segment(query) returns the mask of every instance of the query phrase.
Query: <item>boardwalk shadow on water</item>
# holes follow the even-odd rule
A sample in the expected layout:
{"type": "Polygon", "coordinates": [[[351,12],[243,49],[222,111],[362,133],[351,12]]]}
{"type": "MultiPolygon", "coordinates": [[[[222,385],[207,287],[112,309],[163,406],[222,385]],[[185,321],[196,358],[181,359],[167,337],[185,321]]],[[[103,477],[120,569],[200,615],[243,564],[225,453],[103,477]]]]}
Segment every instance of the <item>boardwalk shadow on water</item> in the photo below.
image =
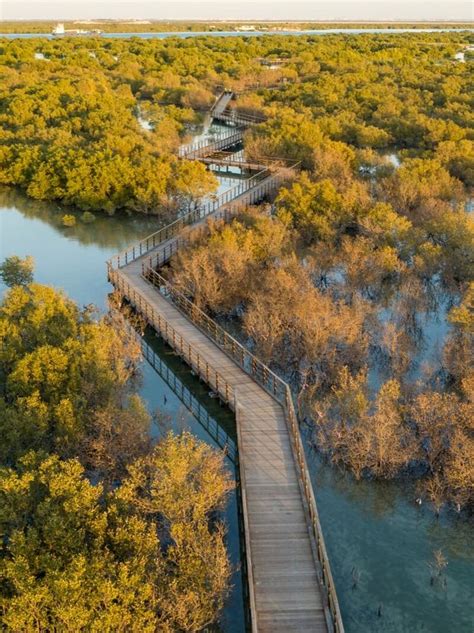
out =
{"type": "MultiPolygon", "coordinates": [[[[226,464],[234,480],[236,480],[236,444],[235,421],[233,413],[216,399],[210,396],[209,388],[205,385],[191,372],[189,368],[153,330],[148,328],[140,339],[144,361],[143,367],[144,383],[141,391],[151,411],[158,409],[166,414],[165,427],[155,428],[155,433],[159,434],[171,429],[177,433],[187,429],[195,436],[217,449],[226,450],[226,464]]],[[[245,607],[241,559],[243,555],[241,537],[241,527],[238,492],[233,491],[230,495],[222,517],[226,524],[228,553],[234,570],[231,582],[231,592],[218,623],[207,629],[210,633],[245,633],[245,607]]]]}
{"type": "Polygon", "coordinates": [[[224,451],[228,460],[235,466],[237,459],[236,435],[234,414],[226,407],[221,405],[212,392],[191,372],[189,368],[149,327],[141,339],[141,348],[144,359],[167,384],[185,407],[199,423],[217,448],[224,451]]]}

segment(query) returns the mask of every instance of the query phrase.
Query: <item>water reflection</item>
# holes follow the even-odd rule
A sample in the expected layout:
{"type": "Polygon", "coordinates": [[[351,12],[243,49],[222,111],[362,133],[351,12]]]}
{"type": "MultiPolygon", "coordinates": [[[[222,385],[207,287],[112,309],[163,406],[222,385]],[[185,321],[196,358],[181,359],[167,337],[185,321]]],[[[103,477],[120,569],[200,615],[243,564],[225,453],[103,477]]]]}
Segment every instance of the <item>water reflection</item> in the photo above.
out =
{"type": "Polygon", "coordinates": [[[156,217],[137,214],[130,215],[122,213],[118,213],[113,216],[97,213],[94,222],[84,223],[81,219],[82,213],[74,209],[67,208],[55,202],[46,202],[34,200],[28,197],[23,193],[15,189],[3,187],[0,190],[0,208],[2,212],[14,211],[19,212],[26,218],[38,220],[48,225],[66,239],[73,240],[85,245],[91,244],[105,248],[121,248],[159,228],[163,221],[156,217]],[[67,227],[62,224],[62,217],[66,214],[74,216],[76,222],[73,226],[67,227]]]}
{"type": "MultiPolygon", "coordinates": [[[[143,340],[142,348],[145,352],[146,360],[143,364],[144,383],[141,392],[151,411],[158,409],[169,414],[170,427],[176,432],[187,430],[216,449],[227,448],[226,465],[236,480],[235,452],[236,440],[235,420],[231,411],[209,396],[209,390],[197,377],[193,376],[187,365],[149,328],[143,340]]],[[[227,529],[226,540],[228,553],[234,570],[231,580],[231,592],[226,602],[218,626],[212,627],[208,631],[226,633],[242,633],[245,629],[244,621],[243,580],[241,573],[241,547],[239,535],[239,518],[236,490],[229,497],[223,514],[227,529]]]]}
{"type": "Polygon", "coordinates": [[[235,422],[233,414],[228,409],[221,406],[216,399],[210,398],[210,390],[200,383],[198,388],[190,370],[152,330],[148,329],[141,341],[142,354],[146,360],[173,391],[184,405],[193,415],[213,441],[217,448],[224,450],[229,461],[235,466],[237,454],[235,422]]]}
{"type": "Polygon", "coordinates": [[[311,451],[309,461],[311,465],[311,470],[317,474],[318,478],[318,487],[330,487],[336,492],[341,495],[355,505],[366,510],[373,516],[379,518],[386,517],[395,510],[400,493],[400,489],[389,482],[381,482],[375,490],[373,482],[365,481],[356,481],[345,472],[342,468],[335,466],[330,468],[323,465],[319,460],[315,452],[311,451]]]}

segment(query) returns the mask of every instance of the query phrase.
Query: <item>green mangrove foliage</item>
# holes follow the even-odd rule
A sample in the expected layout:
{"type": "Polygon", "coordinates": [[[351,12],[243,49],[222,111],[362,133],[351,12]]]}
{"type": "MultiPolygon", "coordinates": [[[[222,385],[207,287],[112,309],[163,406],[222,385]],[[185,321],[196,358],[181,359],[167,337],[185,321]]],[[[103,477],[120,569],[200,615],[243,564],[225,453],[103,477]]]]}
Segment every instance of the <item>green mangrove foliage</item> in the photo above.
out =
{"type": "Polygon", "coordinates": [[[83,631],[199,631],[216,621],[228,591],[230,570],[224,537],[224,525],[215,518],[232,486],[221,455],[186,433],[176,436],[170,434],[153,445],[150,435],[151,418],[135,391],[139,374],[140,351],[134,336],[124,328],[121,315],[114,312],[99,320],[90,308],[81,310],[62,293],[31,281],[31,261],[12,257],[2,265],[2,277],[11,285],[0,305],[0,425],[3,439],[0,454],[0,510],[1,552],[0,620],[4,631],[66,630],[83,631]]]}
{"type": "Polygon", "coordinates": [[[468,32],[347,36],[341,35],[257,38],[205,38],[153,40],[116,39],[8,40],[0,41],[0,183],[21,186],[32,198],[62,201],[88,211],[124,209],[148,213],[162,213],[184,199],[191,202],[214,190],[217,182],[199,165],[192,168],[177,160],[174,153],[191,125],[197,125],[222,87],[247,91],[236,106],[247,113],[267,115],[267,121],[248,134],[247,144],[250,155],[280,155],[298,159],[310,170],[320,161],[320,150],[339,152],[341,142],[356,148],[357,157],[346,153],[346,160],[360,160],[365,152],[396,146],[422,159],[435,159],[456,179],[473,184],[472,83],[468,32]],[[464,50],[468,63],[458,63],[453,55],[464,50]]]}
{"type": "MultiPolygon", "coordinates": [[[[246,150],[248,157],[276,156],[300,162],[300,167],[278,193],[270,215],[249,210],[228,226],[213,223],[173,260],[170,273],[180,289],[216,316],[235,319],[245,342],[294,384],[302,412],[313,423],[315,444],[332,460],[345,465],[358,476],[396,477],[409,472],[421,480],[424,492],[439,506],[445,501],[472,507],[474,500],[472,445],[473,341],[470,320],[474,258],[474,226],[466,204],[474,174],[473,87],[470,32],[310,37],[207,38],[152,40],[17,40],[0,42],[2,85],[0,96],[0,183],[22,186],[31,197],[63,200],[86,211],[125,209],[157,213],[195,205],[216,183],[203,167],[176,160],[175,150],[223,87],[242,93],[232,106],[243,112],[261,115],[266,119],[246,132],[246,150]],[[430,428],[426,421],[437,411],[437,422],[430,428]],[[454,58],[464,51],[465,63],[454,58]]],[[[65,368],[45,389],[55,404],[44,414],[65,438],[60,448],[68,450],[69,417],[53,397],[55,380],[66,380],[68,361],[55,349],[65,368]]],[[[10,379],[22,402],[34,402],[28,379],[48,364],[41,351],[10,379]]],[[[5,456],[22,454],[21,437],[5,456]]]]}
{"type": "Polygon", "coordinates": [[[97,68],[93,71],[78,60],[67,65],[59,58],[57,62],[30,69],[3,66],[4,70],[0,100],[0,183],[21,186],[30,197],[41,200],[58,200],[86,211],[103,210],[111,214],[118,209],[157,214],[175,208],[181,198],[187,204],[215,190],[216,180],[201,164],[178,161],[174,153],[179,141],[182,123],[164,108],[154,113],[157,123],[152,131],[143,131],[134,113],[137,102],[129,84],[121,82],[97,68]]]}

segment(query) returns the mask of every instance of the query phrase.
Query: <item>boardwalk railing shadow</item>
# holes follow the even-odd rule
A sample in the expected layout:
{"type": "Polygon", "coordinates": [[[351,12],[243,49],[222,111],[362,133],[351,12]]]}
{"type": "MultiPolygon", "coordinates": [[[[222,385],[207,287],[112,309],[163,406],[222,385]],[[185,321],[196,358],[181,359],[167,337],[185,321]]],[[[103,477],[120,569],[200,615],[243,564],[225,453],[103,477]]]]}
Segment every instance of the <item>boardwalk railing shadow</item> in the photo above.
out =
{"type": "Polygon", "coordinates": [[[145,338],[137,333],[141,347],[143,356],[151,366],[170,388],[184,405],[194,416],[216,444],[223,450],[231,462],[235,465],[237,458],[237,448],[234,439],[226,432],[192,393],[168,366],[154,349],[146,342],[145,338]]]}

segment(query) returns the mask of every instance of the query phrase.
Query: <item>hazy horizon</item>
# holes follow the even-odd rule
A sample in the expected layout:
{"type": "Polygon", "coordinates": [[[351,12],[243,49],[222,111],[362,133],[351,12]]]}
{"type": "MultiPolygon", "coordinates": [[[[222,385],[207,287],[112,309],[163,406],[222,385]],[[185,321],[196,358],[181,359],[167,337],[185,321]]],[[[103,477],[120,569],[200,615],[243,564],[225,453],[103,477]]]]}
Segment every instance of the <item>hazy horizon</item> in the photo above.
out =
{"type": "Polygon", "coordinates": [[[213,0],[177,0],[161,2],[116,2],[109,0],[79,2],[75,0],[52,1],[38,0],[4,0],[0,4],[0,20],[42,20],[117,19],[184,20],[270,20],[369,21],[472,21],[474,17],[473,3],[469,1],[413,2],[409,0],[394,0],[387,2],[383,0],[342,0],[318,2],[319,3],[299,1],[292,3],[271,0],[228,2],[213,0]]]}

